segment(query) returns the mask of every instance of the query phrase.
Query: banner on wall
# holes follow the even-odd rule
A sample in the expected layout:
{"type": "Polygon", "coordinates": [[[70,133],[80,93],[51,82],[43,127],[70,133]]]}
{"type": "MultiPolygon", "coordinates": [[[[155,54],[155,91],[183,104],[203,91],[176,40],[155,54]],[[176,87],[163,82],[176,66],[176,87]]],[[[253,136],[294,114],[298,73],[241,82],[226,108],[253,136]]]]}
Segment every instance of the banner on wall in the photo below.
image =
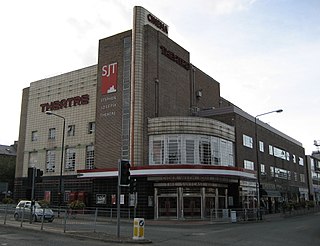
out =
{"type": "Polygon", "coordinates": [[[101,72],[102,80],[101,92],[104,96],[104,94],[108,94],[113,93],[117,91],[117,85],[118,69],[118,65],[117,63],[113,63],[111,64],[107,64],[102,67],[102,74],[101,72]]]}

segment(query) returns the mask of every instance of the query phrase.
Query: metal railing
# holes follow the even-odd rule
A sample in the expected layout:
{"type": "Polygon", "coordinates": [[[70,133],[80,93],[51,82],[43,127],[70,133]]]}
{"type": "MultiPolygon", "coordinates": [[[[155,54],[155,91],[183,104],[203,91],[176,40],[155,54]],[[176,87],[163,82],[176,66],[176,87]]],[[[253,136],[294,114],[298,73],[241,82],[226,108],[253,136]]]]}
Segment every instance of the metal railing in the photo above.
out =
{"type": "MultiPolygon", "coordinates": [[[[116,225],[117,219],[116,217],[117,213],[116,209],[93,208],[76,210],[68,209],[51,209],[54,213],[54,220],[51,222],[43,216],[45,213],[45,208],[41,210],[43,211],[41,219],[34,221],[34,217],[30,217],[32,213],[31,213],[30,209],[25,208],[17,209],[11,205],[6,205],[0,204],[0,223],[6,225],[21,227],[32,228],[42,230],[62,232],[79,232],[84,233],[101,232],[112,235],[116,235],[116,225]],[[19,211],[19,217],[17,214],[19,211]]],[[[121,222],[128,225],[132,220],[133,213],[128,209],[121,209],[120,215],[121,217],[121,222]]],[[[122,234],[129,237],[132,235],[132,229],[131,225],[123,227],[122,234]]]]}

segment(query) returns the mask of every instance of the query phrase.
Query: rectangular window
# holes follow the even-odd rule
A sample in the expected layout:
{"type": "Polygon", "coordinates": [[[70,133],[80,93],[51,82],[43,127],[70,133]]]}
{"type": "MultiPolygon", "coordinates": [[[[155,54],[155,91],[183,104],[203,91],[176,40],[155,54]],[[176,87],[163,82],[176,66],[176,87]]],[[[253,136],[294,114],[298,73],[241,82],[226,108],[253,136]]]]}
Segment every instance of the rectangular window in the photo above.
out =
{"type": "Polygon", "coordinates": [[[37,141],[38,139],[38,131],[32,131],[31,137],[31,141],[37,141]]]}
{"type": "Polygon", "coordinates": [[[211,165],[211,144],[210,140],[202,139],[201,139],[199,143],[199,149],[200,163],[203,164],[211,165]]]}
{"type": "Polygon", "coordinates": [[[300,182],[305,183],[305,175],[304,174],[300,174],[300,182]]]}
{"type": "Polygon", "coordinates": [[[291,180],[291,171],[288,171],[288,180],[291,180]]]}
{"type": "Polygon", "coordinates": [[[194,151],[195,153],[195,141],[193,140],[186,140],[186,163],[189,164],[194,164],[195,155],[194,151]]]}
{"type": "Polygon", "coordinates": [[[299,157],[299,165],[304,166],[304,161],[302,157],[299,157]]]}
{"type": "Polygon", "coordinates": [[[282,159],[286,160],[286,152],[282,149],[275,147],[273,149],[274,156],[282,159]]]}
{"type": "Polygon", "coordinates": [[[55,157],[56,151],[54,150],[48,150],[46,154],[46,172],[55,172],[55,157]]]}
{"type": "Polygon", "coordinates": [[[260,152],[264,152],[264,143],[261,141],[259,141],[259,148],[260,152]]]}
{"type": "Polygon", "coordinates": [[[298,181],[298,175],[295,171],[294,174],[294,181],[298,181]]]}
{"type": "Polygon", "coordinates": [[[163,164],[164,162],[164,141],[162,140],[156,140],[152,141],[152,163],[155,164],[163,164]]]}
{"type": "Polygon", "coordinates": [[[68,129],[67,132],[67,136],[75,136],[75,125],[69,125],[67,129],[68,129]]]}
{"type": "Polygon", "coordinates": [[[265,166],[264,164],[260,164],[260,171],[261,175],[266,175],[265,166]]]}
{"type": "Polygon", "coordinates": [[[95,122],[89,122],[88,125],[88,134],[93,134],[95,131],[95,122]]]}
{"type": "Polygon", "coordinates": [[[274,169],[274,167],[272,166],[270,166],[270,176],[273,177],[275,176],[274,169]]]}
{"type": "Polygon", "coordinates": [[[243,145],[250,148],[253,148],[253,141],[252,137],[246,136],[248,135],[243,135],[243,145]]]}
{"type": "Polygon", "coordinates": [[[76,155],[75,148],[67,148],[66,151],[65,168],[66,171],[74,171],[75,169],[76,155]]]}
{"type": "Polygon", "coordinates": [[[289,161],[290,161],[290,156],[289,152],[286,152],[286,160],[289,161]]]}
{"type": "Polygon", "coordinates": [[[250,170],[254,170],[254,162],[246,160],[244,160],[244,168],[250,170]]]}
{"type": "Polygon", "coordinates": [[[48,139],[52,139],[52,140],[56,138],[56,128],[50,128],[49,131],[48,139]]]}
{"type": "Polygon", "coordinates": [[[92,145],[90,145],[86,147],[86,169],[94,169],[94,146],[92,145]]]}
{"type": "Polygon", "coordinates": [[[294,155],[291,157],[293,158],[293,162],[296,163],[296,156],[294,155]]]}
{"type": "Polygon", "coordinates": [[[269,154],[272,155],[273,155],[273,146],[269,145],[269,154]]]}
{"type": "Polygon", "coordinates": [[[168,147],[168,163],[171,164],[179,164],[180,162],[180,155],[179,140],[176,138],[172,138],[168,140],[168,147]]]}

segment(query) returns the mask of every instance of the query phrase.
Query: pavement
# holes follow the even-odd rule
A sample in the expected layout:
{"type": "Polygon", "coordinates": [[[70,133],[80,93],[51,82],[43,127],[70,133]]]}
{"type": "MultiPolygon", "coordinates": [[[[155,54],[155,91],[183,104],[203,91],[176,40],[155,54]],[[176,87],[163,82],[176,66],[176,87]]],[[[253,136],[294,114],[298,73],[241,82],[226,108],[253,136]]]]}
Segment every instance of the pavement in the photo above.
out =
{"type": "MultiPolygon", "coordinates": [[[[83,238],[102,241],[107,242],[117,243],[140,244],[147,244],[152,243],[152,241],[144,238],[137,239],[133,239],[132,237],[119,236],[106,233],[102,232],[95,232],[73,231],[66,231],[65,233],[61,231],[61,228],[57,229],[58,228],[48,228],[47,226],[46,230],[40,232],[60,234],[77,238],[83,238]]],[[[177,225],[194,226],[201,225],[214,224],[231,223],[229,220],[225,221],[217,221],[215,222],[207,220],[147,220],[146,223],[148,225],[159,225],[164,226],[177,225]]],[[[254,220],[253,221],[237,222],[238,223],[261,223],[271,221],[284,219],[284,215],[277,213],[279,214],[274,214],[264,215],[262,221],[258,221],[254,220]]],[[[21,229],[34,230],[39,231],[39,226],[34,224],[24,223],[23,228],[21,229]]],[[[1,225],[0,226],[4,226],[19,227],[20,229],[19,223],[15,224],[11,224],[1,225]]]]}

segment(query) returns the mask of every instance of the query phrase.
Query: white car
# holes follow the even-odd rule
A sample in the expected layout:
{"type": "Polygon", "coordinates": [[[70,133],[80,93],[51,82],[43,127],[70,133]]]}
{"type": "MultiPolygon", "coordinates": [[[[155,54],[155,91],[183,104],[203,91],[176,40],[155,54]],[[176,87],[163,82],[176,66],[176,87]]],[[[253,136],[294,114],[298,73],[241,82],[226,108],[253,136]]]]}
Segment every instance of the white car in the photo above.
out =
{"type": "Polygon", "coordinates": [[[32,213],[31,212],[31,201],[29,200],[21,200],[16,207],[14,215],[15,220],[21,220],[22,216],[25,219],[30,219],[30,215],[32,215],[32,220],[35,221],[41,221],[42,219],[43,214],[44,216],[44,220],[51,222],[54,220],[54,215],[53,211],[49,208],[45,208],[41,207],[39,203],[35,202],[32,213]]]}

